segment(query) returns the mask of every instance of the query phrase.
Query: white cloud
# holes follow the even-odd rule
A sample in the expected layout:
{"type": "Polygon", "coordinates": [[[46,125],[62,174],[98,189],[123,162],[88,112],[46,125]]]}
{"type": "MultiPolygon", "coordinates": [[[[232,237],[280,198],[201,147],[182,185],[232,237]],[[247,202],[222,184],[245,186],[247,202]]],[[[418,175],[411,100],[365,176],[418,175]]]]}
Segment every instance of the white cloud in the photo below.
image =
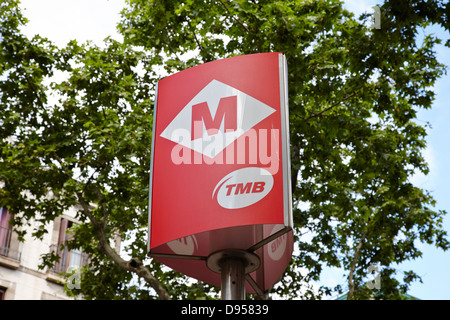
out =
{"type": "Polygon", "coordinates": [[[422,189],[433,190],[436,178],[436,172],[438,172],[437,161],[435,153],[432,147],[428,146],[423,150],[423,156],[428,165],[429,171],[430,172],[426,175],[420,171],[416,171],[412,177],[410,178],[410,182],[414,185],[422,189]]]}
{"type": "Polygon", "coordinates": [[[344,7],[348,10],[354,13],[356,17],[358,17],[363,13],[367,12],[368,13],[373,13],[373,11],[372,7],[376,5],[379,5],[383,2],[379,0],[344,0],[344,7]]]}
{"type": "Polygon", "coordinates": [[[116,31],[116,26],[120,19],[120,12],[125,4],[125,0],[22,0],[20,6],[24,9],[23,13],[29,20],[28,24],[23,28],[23,32],[30,37],[38,34],[43,37],[47,37],[58,46],[64,46],[71,40],[75,39],[82,43],[90,40],[100,46],[106,37],[111,36],[115,39],[120,39],[120,35],[116,31]]]}

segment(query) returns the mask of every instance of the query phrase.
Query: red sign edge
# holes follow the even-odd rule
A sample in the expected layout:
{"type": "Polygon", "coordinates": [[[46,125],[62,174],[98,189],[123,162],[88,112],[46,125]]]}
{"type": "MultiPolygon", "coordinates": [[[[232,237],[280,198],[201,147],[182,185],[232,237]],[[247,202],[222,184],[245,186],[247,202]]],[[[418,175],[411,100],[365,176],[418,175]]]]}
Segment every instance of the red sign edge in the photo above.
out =
{"type": "Polygon", "coordinates": [[[284,226],[293,229],[292,204],[291,168],[290,147],[289,116],[288,93],[288,78],[287,61],[284,54],[280,53],[279,56],[279,73],[280,95],[281,128],[284,134],[281,134],[282,142],[282,157],[283,179],[284,187],[283,185],[284,209],[284,226]]]}
{"type": "Polygon", "coordinates": [[[152,196],[153,178],[154,156],[154,150],[155,140],[157,111],[158,92],[158,88],[159,82],[157,82],[155,90],[155,96],[153,112],[153,120],[152,133],[151,152],[150,167],[149,196],[148,219],[148,230],[147,249],[147,253],[150,253],[151,243],[151,222],[152,196]]]}

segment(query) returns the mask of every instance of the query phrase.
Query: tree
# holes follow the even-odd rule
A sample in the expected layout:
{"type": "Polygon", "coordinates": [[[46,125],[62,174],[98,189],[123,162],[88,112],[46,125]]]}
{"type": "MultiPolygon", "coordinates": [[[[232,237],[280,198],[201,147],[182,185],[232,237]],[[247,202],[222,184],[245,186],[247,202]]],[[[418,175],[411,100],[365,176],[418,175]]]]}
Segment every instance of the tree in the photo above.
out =
{"type": "MultiPolygon", "coordinates": [[[[86,297],[117,298],[120,285],[111,288],[111,283],[128,281],[131,276],[125,272],[131,270],[150,283],[160,298],[168,298],[167,292],[145,266],[123,260],[109,245],[109,240],[116,234],[123,234],[129,230],[137,230],[146,224],[145,210],[148,188],[149,149],[151,144],[151,108],[148,84],[150,74],[140,78],[133,69],[140,62],[145,62],[141,54],[111,40],[105,50],[89,45],[79,45],[74,41],[61,51],[51,45],[49,41],[38,36],[29,41],[18,32],[18,26],[25,21],[18,10],[16,1],[9,1],[1,5],[2,36],[1,69],[6,78],[1,81],[1,112],[1,180],[6,185],[1,189],[2,206],[8,206],[15,215],[14,222],[16,228],[33,219],[41,224],[33,234],[39,238],[47,231],[45,226],[68,208],[76,205],[80,208],[77,218],[84,223],[74,230],[75,237],[68,248],[81,248],[90,255],[92,269],[85,276],[87,280],[91,274],[98,280],[100,274],[110,279],[91,285],[86,297]],[[59,83],[45,84],[56,71],[70,74],[67,79],[59,83]]],[[[53,263],[59,258],[54,254],[50,254],[44,258],[42,268],[53,263]]],[[[139,239],[131,245],[138,247],[130,249],[133,253],[144,247],[139,239]]],[[[145,250],[132,256],[144,258],[145,250]]]]}
{"type": "MultiPolygon", "coordinates": [[[[319,279],[323,266],[342,267],[348,274],[349,299],[366,298],[371,292],[363,285],[369,265],[381,265],[382,285],[375,298],[400,298],[411,282],[420,278],[412,271],[406,272],[402,281],[394,280],[395,264],[422,256],[416,241],[428,243],[447,251],[449,243],[441,222],[446,212],[433,210],[434,200],[428,192],[411,184],[409,179],[417,170],[427,174],[428,169],[421,153],[425,146],[426,127],[414,121],[418,109],[431,107],[433,99],[432,85],[446,69],[436,59],[433,49],[441,40],[431,35],[418,44],[417,30],[435,22],[449,30],[449,4],[436,1],[424,3],[415,0],[387,1],[381,7],[381,29],[370,29],[367,14],[359,21],[337,1],[198,1],[154,1],[130,0],[123,12],[119,28],[125,39],[124,44],[108,39],[105,49],[73,41],[64,48],[56,48],[48,40],[37,37],[28,41],[17,29],[25,20],[17,9],[17,2],[12,0],[1,5],[1,74],[0,90],[2,105],[0,112],[1,144],[0,181],[4,182],[0,197],[0,205],[9,205],[16,226],[35,218],[43,224],[33,234],[39,238],[46,232],[45,225],[70,206],[79,206],[78,218],[82,223],[74,228],[73,248],[82,247],[90,256],[92,262],[83,272],[80,292],[87,298],[108,299],[141,298],[209,298],[218,290],[207,285],[192,284],[182,275],[163,268],[153,260],[145,265],[148,185],[154,86],[164,70],[170,73],[201,63],[235,55],[272,51],[284,52],[288,61],[291,152],[296,250],[291,265],[272,292],[288,298],[314,298],[341,288],[323,288],[315,293],[310,281],[319,279]],[[108,242],[116,233],[129,240],[133,231],[135,238],[126,249],[133,259],[126,261],[111,249],[108,242]],[[46,80],[56,71],[68,74],[67,79],[48,85],[46,80]],[[129,284],[133,274],[146,282],[140,286],[129,284]]],[[[58,257],[48,254],[43,265],[51,265],[58,257]]]]}

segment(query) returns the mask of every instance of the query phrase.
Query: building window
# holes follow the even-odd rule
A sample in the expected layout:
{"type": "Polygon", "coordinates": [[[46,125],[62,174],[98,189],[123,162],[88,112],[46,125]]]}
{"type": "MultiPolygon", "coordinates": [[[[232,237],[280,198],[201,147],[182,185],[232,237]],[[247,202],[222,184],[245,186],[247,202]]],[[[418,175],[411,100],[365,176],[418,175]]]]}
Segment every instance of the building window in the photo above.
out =
{"type": "Polygon", "coordinates": [[[0,210],[0,255],[5,256],[9,256],[10,254],[10,250],[12,231],[12,226],[8,223],[11,219],[11,215],[8,211],[6,207],[1,207],[0,210]]]}
{"type": "Polygon", "coordinates": [[[13,258],[18,259],[17,255],[15,250],[12,250],[11,245],[11,241],[13,230],[12,232],[12,227],[9,223],[12,217],[7,208],[2,206],[0,209],[0,255],[13,258]]]}
{"type": "Polygon", "coordinates": [[[88,261],[88,256],[79,249],[75,249],[69,250],[66,244],[69,241],[73,239],[73,234],[68,230],[73,226],[73,222],[67,219],[62,218],[60,223],[58,240],[56,245],[54,245],[52,249],[54,250],[59,257],[59,262],[55,264],[55,265],[52,271],[57,272],[55,273],[65,272],[71,267],[77,268],[86,265],[88,261]]]}
{"type": "Polygon", "coordinates": [[[15,269],[19,268],[20,266],[21,253],[19,247],[20,247],[20,243],[18,239],[18,235],[13,229],[12,225],[10,225],[10,221],[12,220],[12,216],[6,207],[0,207],[0,265],[10,268],[15,269]]]}

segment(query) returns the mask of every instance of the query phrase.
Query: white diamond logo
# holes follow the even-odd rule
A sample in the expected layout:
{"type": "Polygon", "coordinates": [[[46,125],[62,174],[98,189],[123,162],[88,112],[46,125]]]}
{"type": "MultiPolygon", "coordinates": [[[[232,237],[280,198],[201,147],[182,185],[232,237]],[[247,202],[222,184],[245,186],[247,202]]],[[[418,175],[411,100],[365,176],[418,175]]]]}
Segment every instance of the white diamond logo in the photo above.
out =
{"type": "Polygon", "coordinates": [[[181,111],[164,130],[160,136],[201,153],[205,156],[213,158],[229,145],[253,127],[276,111],[275,109],[239,90],[216,80],[213,80],[201,90],[181,111]]]}

